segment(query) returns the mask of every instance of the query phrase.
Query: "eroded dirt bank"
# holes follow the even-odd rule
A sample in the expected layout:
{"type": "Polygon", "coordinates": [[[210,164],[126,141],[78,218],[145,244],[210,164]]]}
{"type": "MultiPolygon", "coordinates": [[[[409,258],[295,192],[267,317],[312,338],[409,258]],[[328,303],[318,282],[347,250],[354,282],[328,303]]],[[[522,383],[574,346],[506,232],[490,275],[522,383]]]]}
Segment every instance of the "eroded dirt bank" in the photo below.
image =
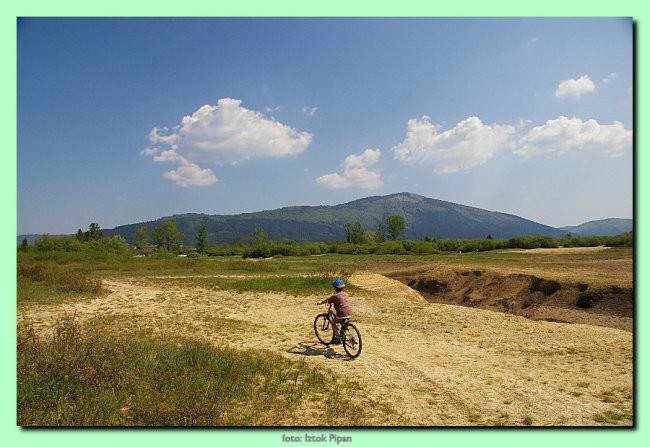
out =
{"type": "Polygon", "coordinates": [[[633,331],[634,294],[632,288],[615,285],[595,285],[582,282],[576,283],[543,278],[528,274],[513,273],[505,274],[484,269],[462,268],[453,268],[438,266],[434,269],[386,272],[384,274],[405,284],[417,291],[429,302],[459,305],[514,314],[535,320],[541,320],[564,323],[578,323],[602,326],[633,331]]]}

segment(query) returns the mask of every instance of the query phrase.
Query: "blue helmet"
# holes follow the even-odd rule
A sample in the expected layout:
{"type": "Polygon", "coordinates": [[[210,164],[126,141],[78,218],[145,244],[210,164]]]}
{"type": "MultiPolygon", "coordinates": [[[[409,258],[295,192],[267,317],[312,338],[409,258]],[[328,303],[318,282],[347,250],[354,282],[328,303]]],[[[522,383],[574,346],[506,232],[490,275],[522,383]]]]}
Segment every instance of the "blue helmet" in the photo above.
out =
{"type": "Polygon", "coordinates": [[[345,285],[344,281],[340,279],[336,279],[336,280],[332,282],[332,286],[336,288],[340,288],[345,287],[345,285]]]}

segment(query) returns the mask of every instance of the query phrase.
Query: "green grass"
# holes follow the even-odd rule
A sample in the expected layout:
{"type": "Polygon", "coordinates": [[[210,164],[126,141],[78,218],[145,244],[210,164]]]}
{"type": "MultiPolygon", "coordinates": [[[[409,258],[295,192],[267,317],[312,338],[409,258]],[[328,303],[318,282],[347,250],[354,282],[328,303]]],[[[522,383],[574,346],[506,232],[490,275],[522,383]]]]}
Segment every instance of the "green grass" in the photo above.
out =
{"type": "Polygon", "coordinates": [[[71,302],[84,301],[92,299],[102,295],[103,291],[97,291],[77,292],[73,291],[63,292],[52,286],[43,282],[37,282],[22,278],[18,278],[17,285],[17,301],[19,305],[38,304],[58,304],[64,302],[71,302]]]}
{"type": "MultiPolygon", "coordinates": [[[[224,278],[220,277],[198,278],[176,278],[166,279],[167,282],[177,286],[190,287],[196,287],[215,290],[219,289],[224,290],[229,290],[241,293],[269,293],[287,294],[295,296],[322,295],[326,295],[332,291],[329,278],[323,278],[319,276],[271,276],[273,277],[251,278],[224,278]]],[[[160,285],[160,280],[156,278],[156,283],[160,285]]],[[[356,289],[352,286],[350,286],[351,291],[356,289]]]]}
{"type": "Polygon", "coordinates": [[[72,317],[61,321],[50,338],[38,338],[29,327],[21,327],[18,332],[17,393],[17,423],[21,426],[261,426],[292,425],[304,406],[316,411],[315,425],[362,425],[365,411],[362,406],[351,402],[355,386],[338,383],[334,377],[310,367],[303,361],[291,361],[279,355],[259,350],[240,351],[226,347],[216,347],[203,342],[171,338],[154,338],[141,333],[111,334],[83,329],[72,317]]]}
{"type": "Polygon", "coordinates": [[[67,266],[52,262],[19,262],[17,272],[17,304],[53,304],[66,301],[84,300],[94,298],[104,293],[101,280],[93,276],[88,269],[81,266],[74,268],[68,268],[67,266]]]}
{"type": "Polygon", "coordinates": [[[93,273],[99,277],[124,276],[135,276],[139,277],[154,276],[204,276],[209,275],[274,276],[272,275],[334,273],[342,271],[353,271],[357,269],[354,258],[337,255],[308,257],[279,257],[267,260],[244,259],[240,257],[218,258],[203,257],[199,258],[130,258],[118,264],[108,263],[98,264],[93,267],[93,273]]]}

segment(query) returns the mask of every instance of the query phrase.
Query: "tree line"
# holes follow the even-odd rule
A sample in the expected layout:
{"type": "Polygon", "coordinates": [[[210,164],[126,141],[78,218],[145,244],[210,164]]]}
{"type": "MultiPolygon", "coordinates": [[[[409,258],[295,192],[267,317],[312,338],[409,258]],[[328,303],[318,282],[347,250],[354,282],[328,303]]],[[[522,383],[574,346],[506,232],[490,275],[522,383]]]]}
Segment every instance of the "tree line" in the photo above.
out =
{"type": "Polygon", "coordinates": [[[89,251],[99,256],[114,254],[159,255],[210,256],[241,256],[245,258],[266,258],[274,256],[304,256],[324,254],[366,254],[423,255],[450,252],[479,252],[504,249],[520,249],[603,246],[623,246],[632,247],[634,243],[633,233],[629,232],[614,236],[574,236],[570,234],[557,238],[542,236],[523,236],[506,239],[494,239],[490,234],[482,239],[441,239],[426,237],[420,240],[405,240],[405,221],[401,215],[387,216],[386,221],[373,230],[364,230],[359,222],[344,223],[345,240],[333,240],[325,242],[296,241],[289,239],[271,239],[261,227],[255,228],[250,236],[235,235],[230,244],[211,245],[208,240],[208,231],[202,225],[194,237],[195,245],[184,246],[185,235],[179,232],[174,222],[166,222],[150,231],[144,225],[138,229],[136,242],[131,248],[121,236],[108,237],[103,235],[98,224],[92,223],[85,233],[81,229],[73,236],[56,236],[44,235],[31,246],[25,238],[18,247],[19,251],[34,250],[41,253],[52,251],[74,252],[89,251]]]}

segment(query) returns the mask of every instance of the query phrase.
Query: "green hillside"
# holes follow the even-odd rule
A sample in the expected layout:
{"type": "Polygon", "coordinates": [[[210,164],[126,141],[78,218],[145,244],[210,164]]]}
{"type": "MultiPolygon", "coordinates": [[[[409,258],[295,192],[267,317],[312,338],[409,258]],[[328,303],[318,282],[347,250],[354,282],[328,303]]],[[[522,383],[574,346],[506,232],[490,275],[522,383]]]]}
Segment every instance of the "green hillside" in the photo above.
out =
{"type": "Polygon", "coordinates": [[[633,229],[633,219],[609,218],[605,219],[592,221],[576,226],[571,226],[563,227],[560,229],[577,236],[613,236],[632,231],[633,229]]]}
{"type": "Polygon", "coordinates": [[[460,239],[483,238],[490,234],[493,238],[510,238],[524,235],[537,236],[561,237],[565,231],[537,223],[517,216],[475,208],[407,193],[401,193],[384,196],[370,197],[335,206],[297,206],[237,215],[184,214],[166,217],[153,221],[120,226],[103,232],[107,236],[120,235],[130,242],[135,242],[137,229],[142,226],[147,227],[150,231],[168,221],[174,222],[180,232],[186,236],[185,244],[192,245],[201,226],[205,226],[208,233],[208,241],[212,244],[231,243],[236,236],[247,237],[251,236],[255,228],[262,228],[271,239],[282,239],[317,241],[340,240],[345,238],[344,223],[360,222],[364,230],[376,230],[388,215],[399,215],[405,218],[407,239],[421,239],[427,236],[442,239],[460,239]]]}

